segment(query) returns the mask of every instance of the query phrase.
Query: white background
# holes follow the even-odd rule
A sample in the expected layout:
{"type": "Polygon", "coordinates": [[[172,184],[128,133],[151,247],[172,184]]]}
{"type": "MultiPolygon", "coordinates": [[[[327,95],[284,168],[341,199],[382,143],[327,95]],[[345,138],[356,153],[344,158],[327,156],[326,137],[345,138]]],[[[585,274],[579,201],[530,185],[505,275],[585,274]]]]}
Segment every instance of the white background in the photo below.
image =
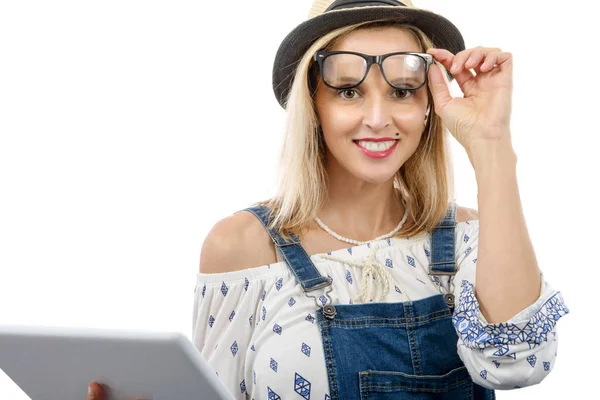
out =
{"type": "MultiPolygon", "coordinates": [[[[57,1],[0,1],[0,323],[179,331],[190,336],[193,293],[202,240],[216,221],[274,193],[275,171],[285,115],[275,99],[271,84],[272,62],[280,41],[294,26],[305,19],[312,0],[217,1],[57,1]]],[[[514,55],[513,144],[518,156],[518,179],[526,220],[540,266],[551,284],[560,290],[572,312],[559,322],[559,351],[554,370],[542,385],[498,394],[500,399],[562,399],[576,392],[585,397],[594,385],[598,357],[596,332],[589,321],[597,320],[598,266],[598,136],[598,62],[596,20],[587,2],[579,1],[414,1],[417,5],[445,15],[461,29],[468,47],[498,47],[514,55]]],[[[473,170],[461,146],[453,140],[458,204],[477,209],[477,190],[473,170]]],[[[28,399],[0,372],[0,399],[28,399]]]]}

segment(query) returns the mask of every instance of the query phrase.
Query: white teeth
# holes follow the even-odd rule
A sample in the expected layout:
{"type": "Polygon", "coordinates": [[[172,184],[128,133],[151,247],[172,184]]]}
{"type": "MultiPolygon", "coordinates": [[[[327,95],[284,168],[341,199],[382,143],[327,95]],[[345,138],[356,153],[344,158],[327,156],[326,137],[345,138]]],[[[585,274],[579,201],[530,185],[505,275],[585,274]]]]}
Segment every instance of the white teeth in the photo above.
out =
{"type": "Polygon", "coordinates": [[[358,141],[359,146],[360,146],[370,151],[380,152],[385,151],[389,149],[394,145],[395,141],[391,141],[379,142],[378,143],[370,141],[358,141]]]}

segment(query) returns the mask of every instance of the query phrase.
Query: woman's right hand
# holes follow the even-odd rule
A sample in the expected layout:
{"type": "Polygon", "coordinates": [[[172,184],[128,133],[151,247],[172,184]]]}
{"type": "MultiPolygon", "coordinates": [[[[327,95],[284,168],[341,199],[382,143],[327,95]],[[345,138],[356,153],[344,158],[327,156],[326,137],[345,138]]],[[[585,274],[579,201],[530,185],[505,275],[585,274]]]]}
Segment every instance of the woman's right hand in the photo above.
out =
{"type": "MultiPolygon", "coordinates": [[[[109,388],[105,386],[98,382],[91,382],[88,387],[88,391],[87,400],[109,400],[107,395],[109,388]]],[[[134,400],[145,400],[144,398],[138,397],[134,400]]]]}
{"type": "Polygon", "coordinates": [[[104,388],[100,383],[96,382],[91,382],[88,387],[88,391],[87,400],[106,400],[106,394],[104,388]]]}

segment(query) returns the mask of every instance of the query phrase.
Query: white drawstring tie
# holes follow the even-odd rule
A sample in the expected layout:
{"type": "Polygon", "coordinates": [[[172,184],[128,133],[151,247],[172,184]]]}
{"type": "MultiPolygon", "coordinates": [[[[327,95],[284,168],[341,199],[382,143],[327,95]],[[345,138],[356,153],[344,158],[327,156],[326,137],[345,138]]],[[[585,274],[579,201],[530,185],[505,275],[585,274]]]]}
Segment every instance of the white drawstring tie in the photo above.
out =
{"type": "MultiPolygon", "coordinates": [[[[374,292],[374,286],[381,285],[381,290],[379,295],[376,299],[377,302],[383,300],[389,291],[389,286],[393,281],[399,289],[400,286],[388,269],[377,262],[376,253],[380,246],[380,241],[375,246],[371,246],[371,250],[369,254],[364,260],[360,262],[345,258],[328,255],[320,255],[320,257],[356,267],[361,268],[363,272],[361,290],[358,296],[352,299],[353,303],[365,303],[370,299],[369,294],[374,292]]],[[[409,302],[410,299],[404,290],[399,290],[409,302]]]]}

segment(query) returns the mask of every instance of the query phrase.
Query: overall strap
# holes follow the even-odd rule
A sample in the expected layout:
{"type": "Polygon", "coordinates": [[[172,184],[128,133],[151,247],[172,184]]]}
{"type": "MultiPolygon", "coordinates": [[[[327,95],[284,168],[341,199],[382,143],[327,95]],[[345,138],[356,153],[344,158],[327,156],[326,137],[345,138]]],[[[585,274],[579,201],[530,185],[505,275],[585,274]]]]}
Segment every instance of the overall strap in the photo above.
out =
{"type": "Polygon", "coordinates": [[[451,203],[448,208],[444,217],[437,227],[433,229],[430,235],[430,246],[431,250],[429,275],[456,275],[455,240],[456,212],[456,203],[451,203]]]}
{"type": "MultiPolygon", "coordinates": [[[[429,270],[429,275],[449,275],[451,287],[453,287],[453,280],[456,273],[455,240],[455,227],[457,223],[455,218],[456,212],[456,203],[451,203],[448,208],[443,219],[438,225],[430,234],[431,245],[430,246],[431,252],[429,270]]],[[[444,294],[444,299],[451,311],[454,311],[455,303],[455,295],[451,292],[444,294]]]]}
{"type": "Polygon", "coordinates": [[[265,228],[281,255],[301,286],[304,292],[312,291],[321,288],[329,286],[331,283],[328,278],[321,276],[316,267],[300,243],[299,237],[293,233],[291,234],[292,240],[286,240],[280,236],[278,229],[273,228],[269,229],[268,226],[271,220],[271,211],[267,206],[261,205],[246,208],[240,211],[248,211],[255,215],[265,228]]]}

